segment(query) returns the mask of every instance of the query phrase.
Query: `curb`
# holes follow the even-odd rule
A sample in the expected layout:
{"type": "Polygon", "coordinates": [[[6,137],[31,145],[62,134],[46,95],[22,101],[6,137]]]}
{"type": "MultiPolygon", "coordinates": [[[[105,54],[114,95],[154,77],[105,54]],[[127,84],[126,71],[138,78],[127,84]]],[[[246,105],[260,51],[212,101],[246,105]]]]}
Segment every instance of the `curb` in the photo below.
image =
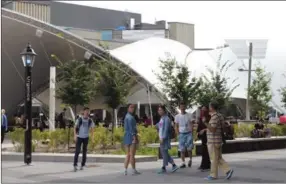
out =
{"type": "MultiPolygon", "coordinates": [[[[50,153],[32,153],[32,161],[35,162],[73,162],[74,156],[74,154],[62,154],[54,153],[56,154],[50,153]]],[[[87,154],[87,160],[90,164],[91,162],[110,163],[122,163],[126,160],[124,155],[99,155],[87,154]]],[[[9,152],[2,152],[2,161],[24,161],[24,155],[23,153],[9,152]]],[[[136,162],[154,162],[158,160],[157,156],[136,156],[136,162]]],[[[81,162],[82,157],[80,153],[78,161],[81,162]]]]}

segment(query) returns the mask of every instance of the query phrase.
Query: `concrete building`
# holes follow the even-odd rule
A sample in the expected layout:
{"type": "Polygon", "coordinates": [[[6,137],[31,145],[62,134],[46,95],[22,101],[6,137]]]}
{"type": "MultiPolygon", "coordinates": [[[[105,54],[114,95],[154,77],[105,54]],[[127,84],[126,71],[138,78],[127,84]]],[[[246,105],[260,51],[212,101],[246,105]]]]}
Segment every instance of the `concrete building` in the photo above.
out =
{"type": "Polygon", "coordinates": [[[168,23],[165,21],[157,21],[153,24],[143,23],[141,20],[141,14],[123,11],[119,11],[99,8],[86,6],[54,1],[7,1],[2,7],[21,13],[62,28],[80,36],[96,44],[102,42],[109,45],[110,49],[114,49],[129,43],[151,37],[156,37],[167,38],[175,40],[185,44],[191,48],[194,48],[194,25],[190,24],[175,22],[168,23]]]}

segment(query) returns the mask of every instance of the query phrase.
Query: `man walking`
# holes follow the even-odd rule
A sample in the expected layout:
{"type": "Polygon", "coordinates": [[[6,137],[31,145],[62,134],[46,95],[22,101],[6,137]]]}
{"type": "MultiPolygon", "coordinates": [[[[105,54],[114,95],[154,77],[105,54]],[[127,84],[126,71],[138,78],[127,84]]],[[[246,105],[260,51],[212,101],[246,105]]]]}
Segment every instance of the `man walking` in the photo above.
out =
{"type": "Polygon", "coordinates": [[[211,117],[209,123],[206,123],[207,129],[207,141],[209,154],[211,161],[211,168],[210,175],[205,179],[210,180],[214,180],[218,178],[218,168],[221,168],[226,175],[226,179],[230,179],[232,177],[233,171],[233,170],[229,168],[228,164],[226,162],[222,157],[222,153],[223,135],[222,137],[224,119],[222,115],[221,114],[217,112],[218,108],[218,104],[215,102],[211,102],[209,106],[209,109],[211,117]]]}
{"type": "Polygon", "coordinates": [[[192,133],[193,131],[193,127],[192,118],[190,114],[186,112],[186,107],[184,103],[180,103],[180,108],[181,112],[175,116],[176,131],[179,136],[179,150],[180,148],[182,162],[183,162],[180,168],[186,168],[185,159],[185,155],[187,149],[188,153],[190,159],[188,163],[188,167],[191,167],[192,165],[192,157],[193,141],[193,137],[192,133]]]}
{"type": "Polygon", "coordinates": [[[89,140],[89,131],[91,128],[91,138],[93,141],[93,129],[95,125],[91,118],[89,116],[90,112],[89,108],[85,107],[83,110],[83,116],[78,118],[75,125],[74,132],[75,137],[76,147],[74,158],[74,170],[76,173],[77,169],[78,158],[82,145],[82,160],[80,170],[83,170],[84,165],[85,166],[87,154],[87,148],[89,140]]]}
{"type": "Polygon", "coordinates": [[[2,117],[1,132],[1,143],[3,143],[5,135],[6,131],[7,133],[8,127],[8,122],[7,117],[5,113],[5,109],[2,109],[1,114],[2,112],[2,117]]]}

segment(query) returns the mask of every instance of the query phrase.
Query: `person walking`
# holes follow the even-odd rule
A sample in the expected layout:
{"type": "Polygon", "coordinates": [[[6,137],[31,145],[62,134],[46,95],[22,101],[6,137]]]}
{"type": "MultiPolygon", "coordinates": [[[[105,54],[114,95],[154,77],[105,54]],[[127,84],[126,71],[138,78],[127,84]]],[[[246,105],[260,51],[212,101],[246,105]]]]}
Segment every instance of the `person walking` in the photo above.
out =
{"type": "Polygon", "coordinates": [[[77,169],[78,157],[82,146],[82,160],[80,170],[84,170],[83,169],[86,163],[87,152],[87,148],[89,140],[89,132],[91,129],[91,137],[93,141],[94,125],[95,127],[94,123],[90,117],[89,118],[90,111],[88,107],[85,107],[83,110],[83,116],[78,118],[76,121],[74,129],[74,137],[76,144],[76,148],[74,158],[74,170],[76,173],[77,169]]]}
{"type": "Polygon", "coordinates": [[[135,161],[136,148],[139,142],[138,139],[137,123],[134,116],[135,109],[135,105],[133,104],[128,104],[127,109],[128,112],[127,113],[125,116],[124,121],[124,134],[123,143],[125,146],[126,158],[124,164],[125,172],[124,170],[124,175],[127,175],[127,171],[129,164],[130,163],[131,163],[132,171],[132,175],[135,175],[142,174],[136,170],[136,159],[135,161]]]}
{"type": "Polygon", "coordinates": [[[180,103],[180,108],[181,112],[175,116],[176,131],[179,136],[179,148],[181,153],[182,165],[181,164],[180,168],[186,168],[185,160],[186,152],[187,150],[189,158],[188,167],[191,167],[192,165],[192,158],[193,140],[193,136],[192,131],[193,133],[193,127],[192,118],[190,114],[186,112],[186,107],[184,103],[180,103]]]}
{"type": "Polygon", "coordinates": [[[158,124],[157,122],[157,127],[159,131],[160,147],[160,151],[162,155],[163,159],[163,165],[158,174],[163,174],[167,172],[166,168],[168,165],[168,163],[172,164],[172,168],[171,172],[174,172],[178,170],[178,168],[173,159],[170,155],[168,151],[170,148],[171,150],[171,127],[172,125],[170,120],[166,113],[166,107],[162,105],[158,107],[158,113],[161,117],[161,118],[158,124]]]}
{"type": "Polygon", "coordinates": [[[202,158],[200,166],[201,167],[197,168],[203,172],[206,171],[210,169],[211,162],[210,161],[207,144],[207,136],[206,134],[207,128],[205,124],[207,122],[209,122],[210,118],[209,112],[207,107],[203,106],[201,110],[201,116],[199,119],[198,127],[197,130],[198,134],[198,138],[201,140],[202,144],[202,158]]]}
{"type": "Polygon", "coordinates": [[[2,109],[1,114],[2,112],[2,117],[1,121],[2,119],[1,130],[1,143],[3,143],[5,135],[6,131],[7,133],[8,127],[8,121],[7,117],[5,113],[5,109],[2,109]]]}
{"type": "Polygon", "coordinates": [[[218,103],[214,101],[210,103],[209,108],[210,113],[211,117],[209,123],[205,123],[205,124],[207,128],[207,144],[210,157],[211,161],[211,170],[209,176],[206,177],[207,180],[214,180],[218,178],[218,168],[221,168],[226,175],[226,179],[230,179],[232,176],[234,171],[229,166],[226,161],[222,158],[222,145],[224,141],[223,138],[222,133],[224,120],[223,116],[219,113],[217,112],[219,107],[218,103]]]}

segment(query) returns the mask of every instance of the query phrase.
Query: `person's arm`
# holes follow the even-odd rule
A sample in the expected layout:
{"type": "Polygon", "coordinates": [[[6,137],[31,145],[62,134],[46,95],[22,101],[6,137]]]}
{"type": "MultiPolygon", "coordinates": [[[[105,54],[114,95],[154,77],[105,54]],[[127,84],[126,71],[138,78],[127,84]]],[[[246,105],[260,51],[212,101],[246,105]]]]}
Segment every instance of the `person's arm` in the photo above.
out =
{"type": "Polygon", "coordinates": [[[175,129],[177,136],[179,133],[179,124],[178,117],[176,114],[174,122],[175,124],[175,129]]]}
{"type": "Polygon", "coordinates": [[[92,141],[93,141],[94,133],[95,124],[93,120],[91,118],[91,124],[90,129],[92,141]]]}
{"type": "Polygon", "coordinates": [[[210,120],[208,124],[206,122],[205,124],[207,128],[210,132],[215,132],[218,124],[219,122],[219,117],[217,115],[213,115],[210,120]]]}
{"type": "Polygon", "coordinates": [[[169,119],[170,118],[165,117],[164,119],[163,117],[163,127],[162,138],[163,140],[166,139],[169,133],[169,129],[171,125],[171,123],[169,119]]]}
{"type": "Polygon", "coordinates": [[[8,129],[8,120],[6,115],[4,115],[5,119],[4,124],[6,132],[8,129]]]}
{"type": "Polygon", "coordinates": [[[76,141],[77,134],[77,130],[76,132],[77,128],[80,128],[78,127],[79,125],[79,121],[78,123],[79,120],[77,118],[74,126],[74,137],[76,141]]]}

